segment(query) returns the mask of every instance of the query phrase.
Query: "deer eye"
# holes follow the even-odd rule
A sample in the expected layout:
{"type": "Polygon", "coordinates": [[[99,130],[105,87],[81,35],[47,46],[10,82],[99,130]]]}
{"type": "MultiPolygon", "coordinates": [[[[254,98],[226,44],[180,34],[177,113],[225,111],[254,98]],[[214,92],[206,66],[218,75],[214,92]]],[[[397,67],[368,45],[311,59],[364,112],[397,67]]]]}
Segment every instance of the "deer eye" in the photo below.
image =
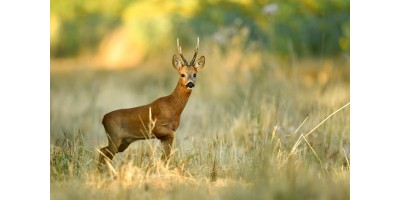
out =
{"type": "Polygon", "coordinates": [[[196,74],[192,75],[195,77],[196,77],[196,74]]]}
{"type": "Polygon", "coordinates": [[[181,74],[181,77],[185,77],[185,74],[181,74]]]}

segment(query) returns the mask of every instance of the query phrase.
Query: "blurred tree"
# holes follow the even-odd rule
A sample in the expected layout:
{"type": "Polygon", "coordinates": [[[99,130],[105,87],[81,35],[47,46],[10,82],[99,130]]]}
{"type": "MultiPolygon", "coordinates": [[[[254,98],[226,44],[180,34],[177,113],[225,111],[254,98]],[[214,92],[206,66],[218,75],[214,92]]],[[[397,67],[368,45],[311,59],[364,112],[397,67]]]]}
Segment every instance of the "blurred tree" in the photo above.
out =
{"type": "Polygon", "coordinates": [[[50,26],[58,26],[51,31],[51,44],[51,50],[50,52],[52,57],[68,57],[75,56],[84,51],[94,50],[100,42],[102,38],[106,36],[109,32],[120,24],[120,14],[129,1],[125,0],[112,1],[110,0],[97,1],[91,0],[87,1],[77,0],[62,1],[58,0],[51,0],[50,9],[50,26]]]}
{"type": "MultiPolygon", "coordinates": [[[[119,37],[135,48],[141,48],[144,56],[147,51],[160,51],[171,42],[162,42],[170,38],[181,37],[183,45],[186,40],[191,40],[197,36],[210,40],[219,45],[222,50],[226,49],[235,37],[242,37],[245,45],[251,44],[261,49],[283,55],[294,54],[298,56],[328,56],[343,53],[349,54],[350,28],[350,7],[349,0],[285,0],[281,1],[259,0],[232,0],[228,1],[212,0],[199,1],[201,0],[187,1],[178,0],[170,1],[143,1],[113,0],[93,1],[71,0],[67,1],[51,0],[50,14],[51,38],[51,57],[65,57],[76,56],[84,52],[90,52],[95,53],[101,47],[106,48],[104,40],[111,41],[109,38],[119,32],[123,32],[128,37],[119,37]]],[[[121,48],[119,52],[128,51],[121,48]]],[[[111,46],[113,42],[109,42],[111,46]]]]}
{"type": "Polygon", "coordinates": [[[292,48],[296,54],[301,56],[308,55],[332,55],[340,53],[342,50],[339,45],[339,39],[345,34],[342,30],[343,25],[348,24],[350,12],[349,9],[349,2],[343,3],[346,1],[316,1],[312,0],[300,1],[291,1],[293,0],[280,4],[280,11],[273,22],[272,27],[273,27],[272,32],[275,40],[272,48],[276,50],[277,52],[285,54],[292,48]]]}

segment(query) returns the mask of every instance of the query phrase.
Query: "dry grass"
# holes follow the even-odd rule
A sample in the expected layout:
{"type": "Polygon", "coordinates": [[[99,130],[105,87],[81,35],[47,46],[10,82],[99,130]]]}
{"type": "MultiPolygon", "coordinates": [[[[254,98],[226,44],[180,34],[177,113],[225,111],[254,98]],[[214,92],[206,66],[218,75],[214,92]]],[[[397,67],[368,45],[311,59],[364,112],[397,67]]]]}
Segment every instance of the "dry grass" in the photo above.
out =
{"type": "Polygon", "coordinates": [[[173,156],[167,165],[160,161],[161,149],[158,140],[136,141],[123,153],[117,154],[106,173],[99,173],[96,169],[98,153],[97,149],[106,145],[106,136],[100,121],[104,114],[114,109],[132,107],[147,103],[172,91],[179,77],[170,64],[170,55],[176,52],[170,51],[166,57],[144,63],[140,67],[128,70],[112,71],[91,70],[83,68],[66,72],[51,71],[51,154],[51,199],[349,199],[350,187],[350,125],[349,62],[342,58],[324,59],[286,60],[249,50],[243,53],[239,47],[226,53],[205,44],[203,52],[208,52],[206,66],[198,77],[198,82],[181,118],[181,125],[177,132],[173,156]]]}

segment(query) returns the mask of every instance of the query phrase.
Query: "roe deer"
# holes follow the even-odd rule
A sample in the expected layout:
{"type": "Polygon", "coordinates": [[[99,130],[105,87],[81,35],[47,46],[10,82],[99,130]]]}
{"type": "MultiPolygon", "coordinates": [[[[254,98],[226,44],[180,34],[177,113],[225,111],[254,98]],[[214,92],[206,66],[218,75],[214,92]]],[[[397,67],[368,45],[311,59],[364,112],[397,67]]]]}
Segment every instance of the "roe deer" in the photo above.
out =
{"type": "Polygon", "coordinates": [[[176,131],[180,123],[180,116],[190,96],[196,81],[196,73],[204,67],[206,57],[202,56],[196,61],[199,45],[199,39],[197,39],[197,45],[194,51],[194,55],[189,65],[184,57],[177,38],[177,43],[178,51],[182,61],[174,54],[172,58],[172,65],[178,72],[180,77],[175,89],[170,95],[161,97],[149,104],[132,108],[116,110],[106,114],[102,121],[104,127],[108,138],[108,146],[100,149],[99,163],[99,167],[105,164],[105,158],[111,161],[116,153],[124,151],[133,141],[155,138],[160,139],[164,152],[162,159],[166,160],[169,158],[176,131]],[[151,133],[151,137],[147,136],[148,130],[143,126],[153,122],[151,133]]]}

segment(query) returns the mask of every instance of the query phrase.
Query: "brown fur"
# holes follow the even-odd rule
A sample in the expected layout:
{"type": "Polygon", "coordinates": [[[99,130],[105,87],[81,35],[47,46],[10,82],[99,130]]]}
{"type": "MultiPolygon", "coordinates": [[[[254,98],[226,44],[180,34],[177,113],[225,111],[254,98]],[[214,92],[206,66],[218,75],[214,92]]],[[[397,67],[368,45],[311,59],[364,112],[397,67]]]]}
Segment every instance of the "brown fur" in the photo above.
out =
{"type": "Polygon", "coordinates": [[[205,61],[204,55],[192,66],[184,66],[174,54],[173,59],[173,65],[178,71],[180,76],[184,73],[184,77],[181,76],[175,89],[169,96],[161,97],[149,104],[128,109],[122,109],[113,111],[105,115],[102,122],[108,137],[108,146],[100,149],[101,153],[99,157],[99,165],[105,164],[105,156],[111,161],[117,152],[123,152],[133,141],[155,138],[160,140],[164,149],[163,159],[169,158],[176,131],[180,123],[180,116],[189,98],[192,91],[187,85],[191,82],[195,83],[196,75],[197,71],[203,68],[205,61]],[[150,107],[152,121],[155,121],[154,127],[151,131],[153,135],[147,136],[148,130],[146,130],[150,122],[149,115],[150,107]]]}

